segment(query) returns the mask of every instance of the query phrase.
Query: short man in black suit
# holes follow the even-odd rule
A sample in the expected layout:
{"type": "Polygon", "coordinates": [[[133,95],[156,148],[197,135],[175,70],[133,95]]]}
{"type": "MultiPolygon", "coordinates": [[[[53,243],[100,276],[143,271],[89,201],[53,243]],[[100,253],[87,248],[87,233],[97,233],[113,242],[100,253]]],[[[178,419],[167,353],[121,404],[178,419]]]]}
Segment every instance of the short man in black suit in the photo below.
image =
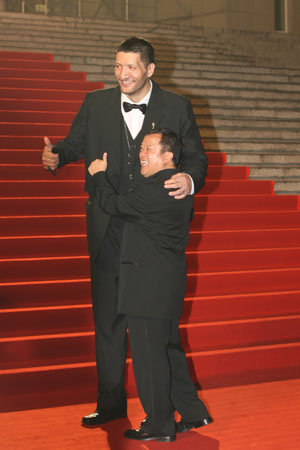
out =
{"type": "Polygon", "coordinates": [[[118,313],[125,315],[128,325],[133,365],[139,396],[147,416],[138,430],[126,430],[125,437],[141,441],[154,440],[168,442],[176,439],[176,428],[174,418],[174,408],[181,414],[183,420],[176,425],[179,432],[210,423],[212,419],[203,403],[199,398],[190,377],[184,352],[180,344],[179,325],[179,318],[182,311],[186,282],[186,268],[185,249],[189,236],[189,226],[192,212],[193,200],[192,195],[176,201],[164,187],[164,182],[179,171],[176,167],[180,158],[181,144],[176,134],[170,130],[162,129],[150,133],[144,137],[139,154],[142,178],[131,192],[119,195],[115,191],[106,175],[107,161],[106,152],[103,160],[97,159],[88,168],[95,190],[95,196],[102,210],[109,215],[123,219],[125,223],[121,247],[118,313]]]}
{"type": "Polygon", "coordinates": [[[87,169],[91,162],[107,153],[110,161],[107,173],[110,182],[118,193],[123,194],[134,188],[140,176],[139,148],[147,131],[154,128],[162,127],[174,130],[182,138],[183,148],[180,163],[181,170],[166,181],[166,188],[172,188],[171,196],[180,199],[201,189],[205,180],[207,161],[190,102],[186,98],[160,88],[151,78],[155,69],[155,58],[153,46],[145,40],[134,37],[121,43],[116,51],[115,75],[119,85],[115,88],[100,90],[88,93],[74,120],[68,136],[54,145],[45,137],[45,145],[42,157],[44,167],[52,170],[84,157],[86,168],[86,181],[85,188],[90,195],[86,206],[88,247],[90,256],[93,311],[95,326],[96,357],[98,378],[96,411],[82,419],[82,425],[89,427],[99,426],[111,420],[126,416],[127,404],[124,386],[124,374],[126,355],[126,322],[123,315],[117,312],[117,304],[120,252],[124,223],[122,219],[105,214],[96,202],[91,177],[87,169]]]}

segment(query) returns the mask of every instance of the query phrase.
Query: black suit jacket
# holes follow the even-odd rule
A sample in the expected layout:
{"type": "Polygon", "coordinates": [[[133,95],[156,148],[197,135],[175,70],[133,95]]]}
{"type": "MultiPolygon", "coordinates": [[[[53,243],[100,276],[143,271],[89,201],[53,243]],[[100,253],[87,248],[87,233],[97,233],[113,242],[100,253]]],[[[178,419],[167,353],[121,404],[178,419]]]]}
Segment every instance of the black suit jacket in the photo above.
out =
{"type": "Polygon", "coordinates": [[[169,196],[167,191],[164,187],[164,181],[169,179],[178,169],[166,169],[146,178],[142,178],[133,191],[127,194],[117,195],[104,172],[96,173],[92,179],[95,189],[97,201],[102,210],[109,214],[125,220],[125,225],[121,249],[120,271],[118,305],[118,312],[132,316],[169,318],[180,316],[183,304],[186,282],[186,269],[185,248],[188,241],[189,229],[193,200],[193,196],[188,196],[184,199],[177,200],[169,196]]]}
{"type": "MultiPolygon", "coordinates": [[[[72,124],[69,135],[55,145],[55,150],[59,153],[60,165],[61,166],[85,157],[86,171],[86,182],[85,187],[90,195],[87,211],[87,225],[89,253],[92,259],[96,257],[100,245],[109,223],[110,217],[102,211],[94,200],[92,183],[87,168],[94,159],[101,158],[104,152],[108,152],[109,166],[107,175],[111,184],[117,189],[119,181],[121,166],[121,127],[123,123],[120,104],[121,90],[117,87],[111,89],[94,91],[87,94],[85,99],[72,124]]],[[[153,89],[141,132],[143,136],[152,128],[169,128],[181,136],[183,143],[182,157],[180,162],[181,170],[191,175],[194,182],[195,192],[203,187],[207,168],[207,158],[202,147],[200,135],[196,124],[191,104],[186,98],[171,92],[162,89],[153,82],[153,89]]]]}

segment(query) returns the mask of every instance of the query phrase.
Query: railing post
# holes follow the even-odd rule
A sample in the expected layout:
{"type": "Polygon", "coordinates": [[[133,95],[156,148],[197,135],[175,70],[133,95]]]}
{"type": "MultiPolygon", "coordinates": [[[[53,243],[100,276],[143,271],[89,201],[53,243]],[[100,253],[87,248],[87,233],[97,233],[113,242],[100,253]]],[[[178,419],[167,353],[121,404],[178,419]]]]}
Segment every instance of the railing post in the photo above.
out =
{"type": "Polygon", "coordinates": [[[24,15],[25,11],[25,0],[22,0],[21,5],[21,11],[24,15]]]}
{"type": "Polygon", "coordinates": [[[78,18],[81,18],[82,12],[82,7],[81,0],[78,0],[78,18]]]}
{"type": "Polygon", "coordinates": [[[48,0],[45,0],[45,15],[49,14],[48,13],[48,0]]]}
{"type": "Polygon", "coordinates": [[[126,0],[125,7],[125,20],[128,21],[129,19],[129,0],[126,0]]]}

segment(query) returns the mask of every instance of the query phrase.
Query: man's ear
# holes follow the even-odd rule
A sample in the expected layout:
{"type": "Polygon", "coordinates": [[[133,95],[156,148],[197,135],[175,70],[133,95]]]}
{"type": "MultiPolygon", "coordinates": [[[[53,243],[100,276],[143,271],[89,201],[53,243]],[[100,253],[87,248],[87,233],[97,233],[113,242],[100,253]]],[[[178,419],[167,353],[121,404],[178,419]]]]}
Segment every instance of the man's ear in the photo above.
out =
{"type": "Polygon", "coordinates": [[[153,63],[149,63],[149,65],[147,67],[147,74],[148,78],[151,78],[155,70],[155,64],[153,63]]]}
{"type": "Polygon", "coordinates": [[[163,159],[165,163],[168,163],[172,161],[173,159],[173,152],[167,151],[163,153],[163,159]]]}

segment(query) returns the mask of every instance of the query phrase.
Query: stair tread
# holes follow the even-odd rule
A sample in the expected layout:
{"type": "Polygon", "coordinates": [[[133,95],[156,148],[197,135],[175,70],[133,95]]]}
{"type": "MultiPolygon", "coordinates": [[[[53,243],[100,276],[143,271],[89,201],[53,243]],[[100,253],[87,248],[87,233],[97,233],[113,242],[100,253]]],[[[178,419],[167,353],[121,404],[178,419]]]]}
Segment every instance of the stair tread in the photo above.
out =
{"type": "MultiPolygon", "coordinates": [[[[300,347],[298,336],[300,313],[296,298],[300,295],[299,265],[296,257],[300,251],[300,202],[292,195],[280,198],[273,193],[274,182],[266,180],[248,180],[248,164],[225,165],[226,154],[218,150],[225,148],[230,155],[237,151],[261,155],[273,148],[279,154],[286,145],[290,154],[297,154],[300,133],[292,129],[300,110],[296,102],[300,92],[300,70],[256,69],[237,52],[211,49],[212,43],[205,43],[196,71],[192,71],[187,58],[198,53],[201,40],[191,41],[187,33],[176,52],[182,64],[173,68],[173,80],[169,80],[169,65],[175,47],[158,44],[160,66],[156,79],[176,91],[183,89],[172,82],[185,83],[196,111],[196,117],[210,159],[209,176],[204,190],[195,196],[195,218],[191,232],[191,243],[187,250],[188,263],[203,259],[211,269],[201,272],[194,265],[188,276],[186,298],[180,328],[189,335],[191,343],[200,331],[209,335],[214,330],[230,330],[225,339],[215,334],[202,348],[197,344],[186,356],[193,359],[198,371],[199,361],[209,360],[204,378],[233,377],[232,366],[237,373],[261,371],[263,378],[271,368],[276,374],[287,368],[287,375],[294,373],[290,368],[300,347]],[[248,266],[254,258],[265,259],[270,265],[275,255],[290,257],[277,262],[285,267],[233,267],[240,257],[244,257],[248,266]],[[246,354],[258,355],[258,368],[249,369],[246,354]],[[277,368],[268,359],[271,354],[282,356],[282,368],[277,368]],[[222,237],[234,248],[210,247],[222,237]],[[200,62],[205,60],[208,65],[201,78],[196,72],[201,70],[200,62]],[[230,368],[221,361],[242,361],[242,366],[235,362],[230,368]],[[229,256],[229,267],[221,267],[222,259],[229,256]],[[227,108],[228,101],[236,102],[238,108],[227,108]],[[203,238],[203,248],[197,246],[197,237],[203,238]],[[240,341],[233,330],[245,333],[240,341]],[[218,66],[213,71],[212,63],[219,56],[218,66]],[[250,117],[253,109],[259,109],[259,115],[250,117]],[[208,113],[204,105],[214,105],[208,113]],[[226,304],[232,305],[232,311],[226,311],[226,304]],[[213,259],[219,262],[217,266],[210,264],[213,259]],[[268,232],[268,238],[264,247],[264,237],[268,232]],[[257,326],[258,334],[250,334],[257,326]],[[199,210],[206,201],[205,211],[199,210]],[[201,88],[201,99],[196,99],[201,88]],[[252,87],[251,96],[247,90],[252,87]],[[203,305],[210,305],[202,311],[203,305]],[[269,328],[270,334],[263,334],[269,328]],[[292,82],[285,84],[289,77],[292,82]]],[[[11,203],[12,209],[2,209],[0,241],[13,246],[10,253],[3,251],[0,263],[7,268],[14,266],[25,267],[37,264],[41,267],[59,263],[82,269],[89,259],[85,247],[85,217],[82,206],[87,195],[83,190],[83,164],[70,165],[65,175],[68,179],[46,178],[50,174],[40,171],[40,152],[44,127],[50,130],[50,138],[55,142],[64,136],[87,90],[103,86],[99,81],[60,81],[58,77],[79,77],[84,73],[81,62],[73,60],[73,68],[79,69],[78,74],[69,70],[70,64],[64,61],[51,64],[52,54],[43,57],[43,64],[34,56],[18,53],[19,61],[14,60],[10,52],[0,52],[0,130],[0,155],[3,159],[0,169],[6,172],[0,182],[0,205],[11,203]],[[39,200],[49,207],[57,201],[61,205],[73,202],[65,214],[56,213],[51,209],[39,211],[39,200]],[[46,248],[58,239],[66,244],[58,254],[46,248]],[[41,247],[41,253],[26,253],[29,244],[34,238],[41,247]],[[20,203],[34,205],[33,214],[16,209],[20,203]],[[19,172],[11,180],[7,179],[11,169],[19,172]],[[74,244],[74,253],[70,255],[67,241],[74,244]],[[24,250],[24,254],[14,253],[18,246],[24,250]],[[21,157],[20,162],[14,163],[12,157],[21,157]],[[21,107],[28,117],[22,120],[21,107]],[[77,210],[73,207],[75,202],[81,203],[77,210]],[[73,222],[72,231],[66,226],[73,222]],[[30,120],[38,124],[31,127],[30,120]],[[67,104],[60,110],[63,101],[67,104]]],[[[28,317],[16,335],[7,321],[0,344],[22,346],[24,342],[34,345],[64,342],[69,363],[62,360],[63,349],[56,364],[51,364],[56,355],[39,353],[29,363],[31,367],[0,370],[4,380],[18,376],[30,385],[34,379],[48,381],[48,373],[94,371],[95,365],[91,360],[91,349],[80,348],[79,357],[73,355],[72,342],[93,342],[88,271],[73,272],[74,277],[61,273],[48,280],[33,274],[22,281],[20,273],[15,280],[4,279],[0,284],[3,294],[3,307],[0,311],[1,321],[28,317]],[[60,327],[59,322],[67,314],[73,314],[75,320],[82,319],[81,329],[60,327]],[[50,317],[58,320],[56,330],[50,328],[51,322],[39,330],[39,321],[50,317]],[[87,361],[73,361],[82,357],[85,350],[87,361]],[[30,322],[34,326],[30,335],[30,322]],[[44,365],[48,356],[50,364],[44,365]]],[[[102,72],[97,73],[100,63],[85,54],[90,79],[100,77],[112,87],[113,75],[107,73],[112,60],[111,50],[124,32],[121,28],[113,38],[108,31],[103,41],[102,72]]],[[[81,23],[79,33],[93,44],[98,29],[91,26],[89,37],[81,23]]],[[[65,30],[56,33],[54,44],[58,43],[65,30]]],[[[64,381],[59,380],[56,389],[62,389],[64,381]]],[[[71,44],[69,54],[78,52],[71,44]]],[[[5,392],[5,396],[15,396],[15,392],[5,392]]],[[[23,385],[16,389],[23,395],[23,385]]],[[[47,39],[39,45],[50,45],[47,39]]],[[[53,22],[61,28],[62,21],[53,22]]],[[[14,355],[7,353],[7,361],[14,355]]],[[[110,31],[108,21],[104,28],[110,31]]],[[[27,358],[20,353],[19,360],[27,358]]],[[[177,34],[169,29],[170,36],[177,34]]],[[[290,168],[288,163],[279,166],[290,168]]],[[[129,357],[127,363],[132,371],[129,357]]],[[[26,31],[24,41],[28,41],[26,31]]]]}

